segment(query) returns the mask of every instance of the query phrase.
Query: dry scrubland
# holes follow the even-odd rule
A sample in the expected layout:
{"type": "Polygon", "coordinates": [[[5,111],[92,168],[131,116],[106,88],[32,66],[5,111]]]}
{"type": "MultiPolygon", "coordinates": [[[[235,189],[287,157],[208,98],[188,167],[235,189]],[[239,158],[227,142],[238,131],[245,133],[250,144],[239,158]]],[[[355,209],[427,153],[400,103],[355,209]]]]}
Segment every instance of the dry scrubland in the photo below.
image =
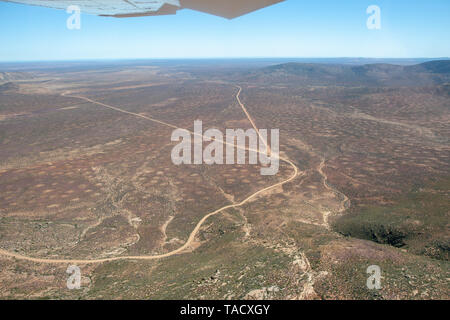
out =
{"type": "Polygon", "coordinates": [[[280,128],[280,154],[292,161],[301,171],[293,181],[259,195],[248,203],[210,218],[203,224],[193,243],[184,253],[153,261],[119,261],[80,265],[83,277],[82,289],[71,291],[66,288],[66,264],[42,264],[0,256],[0,298],[122,298],[341,299],[449,299],[449,250],[450,124],[450,97],[447,65],[401,68],[392,66],[349,68],[289,64],[280,66],[249,70],[206,67],[144,65],[140,66],[63,67],[22,72],[6,72],[0,78],[0,249],[32,257],[62,259],[90,259],[163,254],[183,246],[196,225],[206,214],[226,205],[240,202],[259,190],[287,179],[292,173],[291,166],[282,162],[278,175],[271,177],[260,176],[258,165],[174,166],[170,160],[172,128],[131,115],[115,111],[76,97],[83,97],[192,130],[194,120],[202,119],[204,128],[252,128],[236,99],[236,83],[242,87],[241,99],[259,128],[280,128]],[[383,272],[382,289],[375,292],[366,288],[366,267],[379,264],[383,272]]]}

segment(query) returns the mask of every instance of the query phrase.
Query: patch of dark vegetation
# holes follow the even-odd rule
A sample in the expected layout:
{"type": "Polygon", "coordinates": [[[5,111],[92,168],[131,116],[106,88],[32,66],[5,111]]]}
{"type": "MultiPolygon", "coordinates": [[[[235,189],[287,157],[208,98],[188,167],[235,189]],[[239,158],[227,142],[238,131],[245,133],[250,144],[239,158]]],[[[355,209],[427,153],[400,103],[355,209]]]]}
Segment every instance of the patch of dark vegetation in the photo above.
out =
{"type": "Polygon", "coordinates": [[[448,199],[449,179],[439,180],[414,186],[409,193],[396,199],[393,204],[384,206],[368,205],[362,205],[352,208],[350,213],[337,219],[333,224],[334,230],[346,236],[373,241],[382,244],[387,244],[398,248],[403,247],[412,253],[427,256],[431,258],[448,261],[450,244],[448,229],[448,199]]]}
{"type": "Polygon", "coordinates": [[[398,229],[394,226],[390,225],[377,224],[363,225],[362,226],[353,221],[349,221],[349,222],[341,224],[339,230],[343,235],[348,236],[356,237],[357,238],[370,240],[382,244],[387,244],[399,248],[405,246],[405,242],[404,241],[407,236],[406,233],[398,229]]]}

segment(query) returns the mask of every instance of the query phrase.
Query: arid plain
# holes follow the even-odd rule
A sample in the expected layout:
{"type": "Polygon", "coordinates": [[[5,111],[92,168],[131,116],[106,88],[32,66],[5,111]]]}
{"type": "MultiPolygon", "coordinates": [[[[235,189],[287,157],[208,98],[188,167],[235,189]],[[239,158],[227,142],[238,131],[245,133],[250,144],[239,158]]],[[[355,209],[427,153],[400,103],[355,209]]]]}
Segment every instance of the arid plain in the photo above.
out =
{"type": "Polygon", "coordinates": [[[0,74],[0,298],[214,299],[449,299],[449,260],[450,119],[450,62],[441,60],[406,67],[386,64],[348,65],[290,63],[267,66],[226,62],[139,62],[67,63],[13,67],[0,74]],[[259,165],[173,165],[171,134],[175,128],[193,129],[194,120],[202,120],[205,129],[252,129],[251,118],[259,129],[280,129],[280,170],[276,176],[261,176],[259,165]],[[66,268],[75,263],[82,271],[81,290],[68,290],[66,268]],[[382,270],[382,289],[368,290],[366,268],[377,264],[382,270]]]}

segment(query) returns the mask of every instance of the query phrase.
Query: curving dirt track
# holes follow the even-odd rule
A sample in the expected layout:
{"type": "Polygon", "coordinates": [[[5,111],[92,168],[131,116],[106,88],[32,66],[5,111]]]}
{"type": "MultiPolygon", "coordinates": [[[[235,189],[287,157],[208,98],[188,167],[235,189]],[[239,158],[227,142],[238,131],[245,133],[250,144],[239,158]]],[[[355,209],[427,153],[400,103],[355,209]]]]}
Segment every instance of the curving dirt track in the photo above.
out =
{"type": "MultiPolygon", "coordinates": [[[[167,253],[158,255],[124,256],[96,259],[54,259],[38,258],[27,256],[12,252],[0,249],[0,255],[13,258],[20,260],[24,260],[37,263],[50,264],[98,264],[108,262],[123,260],[155,260],[169,257],[181,253],[189,248],[194,241],[198,232],[207,219],[220,213],[225,210],[242,206],[259,195],[269,190],[276,188],[292,181],[299,175],[299,169],[293,162],[286,158],[275,155],[278,159],[288,164],[292,167],[293,171],[292,175],[287,179],[258,191],[248,197],[239,203],[227,205],[205,215],[197,224],[191,233],[187,241],[179,248],[167,253]]],[[[177,129],[183,129],[162,121],[136,113],[131,112],[81,96],[73,96],[61,94],[65,96],[76,98],[120,112],[128,114],[177,129]]],[[[260,137],[259,131],[250,115],[240,100],[240,95],[243,89],[239,86],[235,86],[239,89],[236,95],[236,99],[252,125],[260,137]]],[[[267,142],[263,141],[269,149],[267,142]]],[[[253,149],[244,148],[248,151],[253,149]]],[[[225,141],[220,142],[227,144],[225,141]]],[[[254,151],[260,152],[258,149],[254,151]]]]}

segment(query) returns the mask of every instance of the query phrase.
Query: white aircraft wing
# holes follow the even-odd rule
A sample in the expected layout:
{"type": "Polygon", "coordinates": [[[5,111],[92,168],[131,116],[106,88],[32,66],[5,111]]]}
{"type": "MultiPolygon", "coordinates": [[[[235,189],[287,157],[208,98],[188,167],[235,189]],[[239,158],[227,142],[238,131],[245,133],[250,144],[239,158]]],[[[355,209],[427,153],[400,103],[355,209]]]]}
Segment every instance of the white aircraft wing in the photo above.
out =
{"type": "Polygon", "coordinates": [[[78,5],[82,13],[92,14],[104,16],[123,17],[129,17],[176,14],[177,11],[185,8],[203,12],[230,19],[232,19],[259,9],[284,1],[285,0],[0,0],[4,1],[31,5],[35,5],[66,10],[70,5],[78,5]]]}

